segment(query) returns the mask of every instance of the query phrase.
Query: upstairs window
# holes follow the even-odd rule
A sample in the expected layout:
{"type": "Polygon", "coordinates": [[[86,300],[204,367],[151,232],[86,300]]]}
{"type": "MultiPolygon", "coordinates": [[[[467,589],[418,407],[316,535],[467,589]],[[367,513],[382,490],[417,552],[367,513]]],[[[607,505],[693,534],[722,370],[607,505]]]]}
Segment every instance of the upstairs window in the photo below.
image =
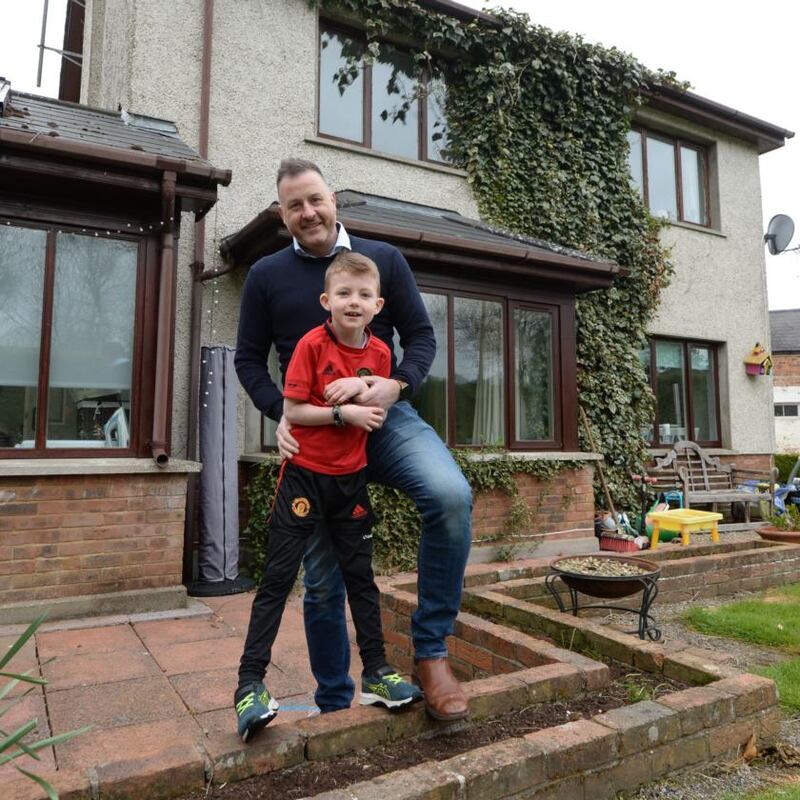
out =
{"type": "Polygon", "coordinates": [[[632,180],[642,196],[646,205],[653,216],[705,226],[709,225],[707,181],[707,159],[705,150],[699,146],[641,129],[634,129],[628,132],[629,154],[629,163],[632,180]]]}
{"type": "Polygon", "coordinates": [[[408,53],[387,43],[381,43],[379,54],[372,64],[365,63],[366,42],[356,35],[322,23],[320,29],[318,106],[318,131],[320,136],[351,142],[385,153],[413,159],[444,162],[446,145],[445,102],[446,88],[443,80],[423,75],[408,53]]]}

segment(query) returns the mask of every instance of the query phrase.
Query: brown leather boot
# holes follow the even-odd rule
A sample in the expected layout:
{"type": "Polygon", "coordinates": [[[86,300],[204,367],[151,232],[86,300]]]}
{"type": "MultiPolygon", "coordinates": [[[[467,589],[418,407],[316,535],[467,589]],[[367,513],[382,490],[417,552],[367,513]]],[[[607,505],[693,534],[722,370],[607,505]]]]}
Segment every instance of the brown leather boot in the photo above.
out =
{"type": "Polygon", "coordinates": [[[462,719],[468,717],[468,705],[466,696],[462,688],[453,674],[447,658],[424,659],[415,663],[415,674],[413,679],[423,690],[426,710],[430,716],[438,720],[449,721],[462,719]]]}

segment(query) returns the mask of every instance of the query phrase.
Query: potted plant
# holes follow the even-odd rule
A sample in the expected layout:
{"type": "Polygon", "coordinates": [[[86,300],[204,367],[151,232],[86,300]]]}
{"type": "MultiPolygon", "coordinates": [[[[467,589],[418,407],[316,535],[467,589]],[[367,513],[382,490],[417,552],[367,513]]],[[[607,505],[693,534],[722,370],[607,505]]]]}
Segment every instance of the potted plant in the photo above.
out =
{"type": "Polygon", "coordinates": [[[800,544],[800,508],[793,504],[787,504],[784,514],[772,514],[768,519],[769,524],[760,528],[757,532],[763,539],[776,542],[800,544]]]}

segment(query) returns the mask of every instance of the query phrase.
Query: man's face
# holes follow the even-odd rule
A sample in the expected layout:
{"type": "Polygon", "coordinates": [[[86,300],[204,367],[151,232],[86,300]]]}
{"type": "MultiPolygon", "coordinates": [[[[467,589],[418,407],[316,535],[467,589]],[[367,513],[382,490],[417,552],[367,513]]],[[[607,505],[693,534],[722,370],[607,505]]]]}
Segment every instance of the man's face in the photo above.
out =
{"type": "Polygon", "coordinates": [[[333,247],[337,239],[335,197],[319,174],[310,170],[297,175],[284,178],[278,188],[280,216],[289,231],[306,251],[316,256],[326,256],[333,247]]]}

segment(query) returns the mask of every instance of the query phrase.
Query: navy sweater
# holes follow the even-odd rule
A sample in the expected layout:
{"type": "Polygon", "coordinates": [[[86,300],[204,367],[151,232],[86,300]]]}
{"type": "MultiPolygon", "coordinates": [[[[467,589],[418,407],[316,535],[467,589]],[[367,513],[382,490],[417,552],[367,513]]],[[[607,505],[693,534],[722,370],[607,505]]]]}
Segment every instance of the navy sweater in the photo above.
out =
{"type": "MultiPolygon", "coordinates": [[[[275,344],[284,376],[295,345],[305,333],[327,320],[328,314],[318,300],[323,291],[324,273],[334,257],[314,259],[299,257],[291,245],[259,260],[250,269],[242,293],[235,362],[239,380],[258,409],[276,421],[283,414],[283,395],[268,372],[267,361],[271,345],[275,344]]],[[[415,392],[427,374],[435,354],[436,344],[432,326],[409,266],[402,254],[391,244],[350,236],[352,250],[370,257],[378,266],[385,306],[370,324],[371,332],[385,342],[392,352],[392,376],[407,382],[415,392]],[[396,328],[403,353],[403,361],[397,366],[392,337],[396,328]]]]}

